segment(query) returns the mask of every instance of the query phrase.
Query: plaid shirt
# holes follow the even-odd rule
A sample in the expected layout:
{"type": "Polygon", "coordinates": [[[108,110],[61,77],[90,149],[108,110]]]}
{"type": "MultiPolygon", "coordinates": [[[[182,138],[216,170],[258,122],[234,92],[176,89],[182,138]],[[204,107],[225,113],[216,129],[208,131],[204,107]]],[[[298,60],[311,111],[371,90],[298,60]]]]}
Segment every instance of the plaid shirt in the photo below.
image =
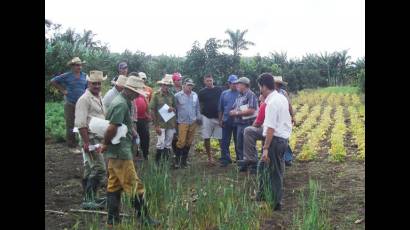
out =
{"type": "MultiPolygon", "coordinates": [[[[258,100],[255,94],[249,89],[248,89],[243,93],[239,93],[237,98],[236,98],[235,102],[232,107],[232,109],[240,111],[240,106],[247,105],[249,109],[255,109],[255,113],[258,109],[258,100]]],[[[235,124],[247,124],[252,123],[255,118],[256,117],[245,119],[243,119],[242,116],[236,116],[234,120],[235,124]]]]}

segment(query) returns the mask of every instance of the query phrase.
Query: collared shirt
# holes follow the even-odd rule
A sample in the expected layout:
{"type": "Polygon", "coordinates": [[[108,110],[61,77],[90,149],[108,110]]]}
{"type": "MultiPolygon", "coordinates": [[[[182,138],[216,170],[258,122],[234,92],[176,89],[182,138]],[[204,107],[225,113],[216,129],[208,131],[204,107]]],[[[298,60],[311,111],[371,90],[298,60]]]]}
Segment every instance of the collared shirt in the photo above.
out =
{"type": "Polygon", "coordinates": [[[88,127],[90,121],[92,117],[95,117],[105,119],[105,110],[101,100],[101,96],[95,96],[87,89],[85,93],[79,98],[76,104],[75,113],[75,127],[80,128],[78,129],[88,127]]]}
{"type": "Polygon", "coordinates": [[[67,72],[63,74],[62,74],[51,79],[51,81],[54,81],[63,86],[64,86],[67,91],[67,95],[64,97],[66,101],[70,103],[75,104],[80,97],[85,91],[87,87],[86,73],[80,72],[80,77],[78,78],[75,76],[73,72],[67,72]]]}
{"type": "Polygon", "coordinates": [[[185,91],[180,91],[175,95],[177,114],[177,120],[178,124],[182,123],[183,124],[191,124],[195,122],[201,116],[200,111],[199,101],[198,97],[196,93],[192,91],[189,96],[183,92],[185,91]]]}
{"type": "Polygon", "coordinates": [[[150,103],[150,109],[155,115],[153,118],[153,122],[154,126],[159,126],[160,128],[167,129],[171,129],[176,127],[176,120],[175,116],[166,122],[163,119],[159,113],[158,110],[162,108],[162,106],[166,104],[171,107],[176,108],[176,103],[174,95],[169,91],[166,95],[159,89],[158,91],[153,94],[153,97],[151,102],[150,103]]]}
{"type": "MultiPolygon", "coordinates": [[[[248,124],[252,122],[255,118],[257,113],[258,107],[258,100],[255,94],[249,89],[248,89],[244,92],[239,94],[235,101],[235,102],[232,107],[232,109],[240,111],[240,107],[246,105],[248,105],[248,109],[255,109],[254,117],[243,119],[243,116],[235,116],[234,122],[237,124],[248,124]]],[[[253,115],[248,115],[251,116],[253,115]]]]}
{"type": "Polygon", "coordinates": [[[225,122],[232,118],[228,115],[231,110],[235,101],[239,94],[238,91],[234,91],[230,89],[228,89],[223,91],[220,97],[218,108],[218,112],[224,113],[223,114],[223,121],[225,122]]]}
{"type": "Polygon", "coordinates": [[[266,105],[265,118],[263,125],[263,136],[266,136],[267,128],[273,128],[274,130],[273,136],[279,137],[287,139],[291,136],[292,127],[291,118],[289,112],[289,104],[285,96],[279,93],[275,90],[267,96],[265,101],[266,105]]]}
{"type": "Polygon", "coordinates": [[[131,109],[131,105],[132,105],[131,101],[126,98],[121,93],[115,97],[107,111],[106,120],[109,120],[110,124],[114,124],[118,126],[122,124],[126,125],[128,130],[126,136],[120,139],[120,143],[116,144],[110,144],[106,152],[105,151],[105,156],[108,158],[120,159],[125,160],[132,160],[132,153],[131,149],[132,143],[132,128],[131,109]]]}
{"type": "Polygon", "coordinates": [[[116,96],[120,94],[120,91],[117,90],[115,86],[109,90],[105,95],[103,98],[103,104],[106,110],[107,110],[112,101],[116,96]]]}

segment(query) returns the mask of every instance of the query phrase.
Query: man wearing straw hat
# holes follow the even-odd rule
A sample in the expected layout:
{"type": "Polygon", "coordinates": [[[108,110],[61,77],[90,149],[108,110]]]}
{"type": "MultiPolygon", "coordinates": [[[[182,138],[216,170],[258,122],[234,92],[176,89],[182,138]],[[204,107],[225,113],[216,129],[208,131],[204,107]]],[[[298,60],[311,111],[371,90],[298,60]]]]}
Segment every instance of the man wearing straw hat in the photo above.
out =
{"type": "Polygon", "coordinates": [[[87,76],[88,88],[84,94],[77,101],[75,109],[75,127],[79,128],[80,139],[82,144],[82,148],[84,163],[84,173],[82,183],[85,194],[84,202],[81,206],[85,209],[93,209],[104,208],[105,204],[105,199],[97,199],[97,190],[105,183],[106,177],[106,168],[103,156],[95,150],[93,146],[101,142],[101,138],[97,137],[96,134],[90,132],[88,125],[92,117],[95,117],[105,119],[105,109],[102,102],[100,94],[101,90],[101,83],[106,79],[101,71],[90,71],[90,75],[87,76]]]}
{"type": "Polygon", "coordinates": [[[176,159],[175,168],[187,168],[187,160],[189,151],[193,141],[197,125],[197,123],[200,123],[201,119],[200,109],[198,95],[191,90],[195,85],[192,79],[189,78],[185,79],[183,90],[179,92],[175,95],[177,115],[178,131],[178,140],[176,144],[176,153],[175,151],[176,159]]]}
{"type": "Polygon", "coordinates": [[[108,108],[112,101],[116,96],[120,94],[120,93],[123,89],[127,79],[128,78],[124,75],[119,75],[115,83],[115,86],[108,91],[103,98],[103,102],[105,109],[109,109],[108,108]]]}
{"type": "Polygon", "coordinates": [[[78,144],[75,138],[75,135],[73,131],[74,126],[75,106],[78,99],[84,93],[87,86],[86,74],[81,71],[82,66],[85,62],[79,58],[75,57],[66,64],[71,68],[71,71],[55,77],[51,79],[51,84],[61,92],[64,96],[65,103],[64,106],[64,113],[66,125],[66,138],[67,144],[71,153],[77,154],[81,154],[81,151],[76,148],[78,144]]]}
{"type": "Polygon", "coordinates": [[[131,148],[133,136],[132,131],[131,105],[133,100],[141,94],[145,97],[144,84],[142,80],[135,76],[129,76],[123,90],[112,102],[106,113],[106,118],[110,123],[105,134],[101,149],[108,161],[108,169],[109,175],[107,189],[107,202],[108,216],[107,223],[110,228],[120,221],[119,216],[122,190],[131,198],[132,205],[135,209],[138,218],[141,222],[152,225],[157,225],[160,223],[149,216],[147,204],[145,200],[145,191],[143,183],[137,175],[134,164],[131,148]],[[118,127],[123,124],[127,125],[128,130],[126,136],[121,138],[119,144],[113,145],[111,142],[117,132],[118,127]]]}
{"type": "Polygon", "coordinates": [[[175,112],[175,108],[176,104],[174,96],[170,91],[169,87],[172,87],[173,83],[171,76],[167,75],[162,79],[163,80],[156,82],[160,85],[160,89],[154,93],[152,100],[150,104],[150,108],[156,133],[157,133],[156,156],[155,159],[158,165],[162,159],[168,160],[171,155],[171,146],[173,138],[175,132],[176,122],[176,118],[175,116],[170,119],[166,121],[163,118],[159,113],[159,111],[165,104],[169,107],[168,112],[175,112]]]}
{"type": "Polygon", "coordinates": [[[153,89],[147,85],[146,86],[147,81],[147,77],[145,73],[143,72],[139,72],[138,75],[144,82],[145,86],[144,89],[146,93],[146,97],[148,100],[148,104],[151,101],[153,92],[153,89]]]}

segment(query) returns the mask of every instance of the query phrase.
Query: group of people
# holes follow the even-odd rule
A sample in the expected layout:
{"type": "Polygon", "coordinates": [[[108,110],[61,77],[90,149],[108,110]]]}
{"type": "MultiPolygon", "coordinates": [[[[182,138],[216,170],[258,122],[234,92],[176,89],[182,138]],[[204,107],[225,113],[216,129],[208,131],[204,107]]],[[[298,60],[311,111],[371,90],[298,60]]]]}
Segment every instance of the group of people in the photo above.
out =
{"type": "Polygon", "coordinates": [[[166,74],[157,84],[160,88],[155,91],[146,85],[147,77],[143,72],[128,72],[127,62],[118,63],[118,75],[111,81],[112,87],[103,97],[101,93],[101,85],[107,78],[102,71],[92,71],[87,75],[81,71],[84,62],[77,57],[67,62],[72,71],[54,77],[50,83],[63,93],[65,101],[64,110],[67,133],[67,143],[71,153],[82,153],[84,162],[84,172],[82,183],[85,194],[82,208],[95,209],[107,206],[108,212],[107,225],[112,226],[119,221],[119,211],[122,190],[130,197],[135,208],[138,217],[145,223],[155,225],[160,224],[149,215],[143,184],[136,172],[133,158],[136,153],[138,158],[148,160],[150,137],[150,125],[151,121],[156,134],[156,144],[155,161],[158,166],[167,166],[166,162],[172,162],[171,167],[175,169],[185,168],[189,165],[188,158],[196,131],[200,126],[209,166],[215,165],[210,142],[211,138],[219,140],[221,152],[220,166],[225,167],[232,163],[229,148],[232,137],[235,144],[236,162],[241,172],[248,171],[255,174],[258,169],[263,170],[261,174],[257,199],[263,200],[267,185],[273,192],[275,210],[280,210],[285,158],[288,166],[292,159],[288,141],[295,120],[288,94],[283,88],[286,84],[281,77],[275,77],[267,73],[261,74],[257,80],[260,91],[260,105],[256,95],[250,88],[250,80],[245,77],[239,78],[235,75],[230,75],[227,80],[227,89],[215,86],[212,75],[206,75],[203,79],[205,87],[195,93],[193,89],[195,85],[192,79],[182,77],[180,73],[166,74]],[[109,125],[103,138],[90,131],[89,124],[93,117],[108,120],[109,125]],[[127,126],[127,136],[121,138],[119,144],[112,144],[113,139],[122,125],[127,126]],[[107,199],[98,197],[98,189],[107,182],[107,199]],[[263,140],[262,159],[258,160],[256,140],[263,140]],[[78,130],[82,150],[77,149],[74,127],[78,130]],[[134,149],[139,144],[142,154],[134,149]],[[169,115],[164,117],[164,108],[169,115]],[[265,177],[271,182],[266,183],[265,177]]]}

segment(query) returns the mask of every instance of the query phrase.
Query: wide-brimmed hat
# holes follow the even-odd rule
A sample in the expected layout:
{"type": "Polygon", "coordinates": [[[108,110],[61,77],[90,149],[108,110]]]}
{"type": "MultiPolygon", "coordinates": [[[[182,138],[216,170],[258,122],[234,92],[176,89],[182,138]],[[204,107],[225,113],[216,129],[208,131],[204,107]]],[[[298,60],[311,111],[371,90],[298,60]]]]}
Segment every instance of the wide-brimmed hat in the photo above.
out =
{"type": "Polygon", "coordinates": [[[240,78],[236,81],[232,83],[241,83],[245,84],[249,86],[250,84],[250,80],[246,77],[242,77],[240,78]]]}
{"type": "Polygon", "coordinates": [[[107,76],[103,76],[103,72],[102,71],[92,70],[94,71],[90,71],[90,75],[87,75],[87,81],[92,82],[101,82],[107,79],[107,76]]]}
{"type": "Polygon", "coordinates": [[[195,84],[193,80],[189,78],[186,78],[184,81],[184,85],[190,85],[195,86],[195,84]]]}
{"type": "Polygon", "coordinates": [[[140,94],[145,97],[146,95],[145,91],[144,90],[144,83],[142,79],[138,77],[134,76],[129,76],[131,77],[128,77],[126,82],[124,86],[124,87],[140,94]]]}
{"type": "Polygon", "coordinates": [[[69,66],[77,64],[83,64],[87,62],[84,61],[80,61],[82,60],[78,57],[74,57],[74,58],[70,60],[67,64],[69,66]]]}
{"type": "Polygon", "coordinates": [[[157,84],[162,84],[172,86],[173,84],[172,75],[166,74],[163,79],[162,79],[159,81],[157,81],[157,84]]]}
{"type": "Polygon", "coordinates": [[[117,85],[121,87],[124,87],[128,78],[127,76],[123,75],[119,75],[115,83],[115,85],[117,85]]]}
{"type": "Polygon", "coordinates": [[[273,76],[274,80],[275,83],[284,84],[282,85],[287,85],[288,83],[284,81],[283,82],[282,76],[273,76]]]}
{"type": "Polygon", "coordinates": [[[139,72],[138,75],[141,79],[145,79],[146,81],[147,77],[146,74],[143,72],[139,72]]]}

